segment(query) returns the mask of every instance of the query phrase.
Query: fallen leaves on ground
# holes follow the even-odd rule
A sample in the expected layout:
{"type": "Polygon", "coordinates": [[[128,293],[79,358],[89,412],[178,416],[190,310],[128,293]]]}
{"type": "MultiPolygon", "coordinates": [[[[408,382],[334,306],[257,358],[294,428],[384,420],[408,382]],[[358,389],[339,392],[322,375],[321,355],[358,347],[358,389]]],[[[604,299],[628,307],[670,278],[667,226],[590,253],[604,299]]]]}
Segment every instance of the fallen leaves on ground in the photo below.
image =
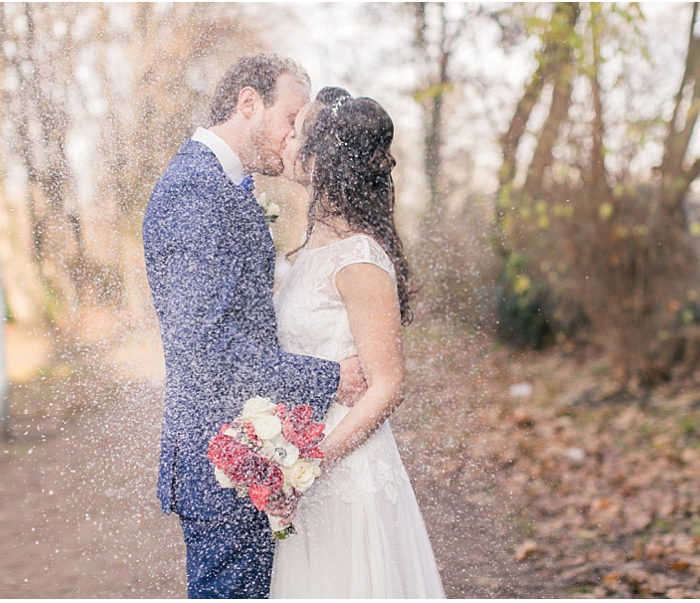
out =
{"type": "Polygon", "coordinates": [[[419,419],[401,418],[399,423],[426,432],[425,424],[440,426],[428,431],[426,448],[440,447],[448,461],[428,472],[437,484],[462,484],[467,491],[469,479],[485,468],[494,475],[486,498],[493,509],[508,500],[514,533],[508,554],[521,566],[529,567],[533,586],[513,591],[514,596],[541,596],[547,588],[561,596],[604,597],[700,597],[700,382],[671,383],[632,394],[619,393],[606,364],[593,349],[567,353],[558,347],[540,353],[514,351],[477,336],[457,337],[436,327],[409,341],[409,403],[419,419]],[[532,394],[512,396],[514,384],[532,384],[532,394]]]}

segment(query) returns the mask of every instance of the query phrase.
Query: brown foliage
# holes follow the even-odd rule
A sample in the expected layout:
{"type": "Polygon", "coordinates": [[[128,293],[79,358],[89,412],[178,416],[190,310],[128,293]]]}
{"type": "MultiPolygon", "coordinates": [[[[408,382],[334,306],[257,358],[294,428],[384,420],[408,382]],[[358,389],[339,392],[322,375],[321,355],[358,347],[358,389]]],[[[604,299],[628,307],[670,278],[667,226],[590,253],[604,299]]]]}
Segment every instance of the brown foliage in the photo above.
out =
{"type": "MultiPolygon", "coordinates": [[[[422,337],[409,339],[409,386],[406,404],[397,413],[400,439],[411,443],[403,449],[409,465],[417,469],[417,487],[420,492],[429,483],[449,501],[458,518],[456,529],[462,538],[468,533],[468,556],[487,556],[489,561],[478,566],[485,575],[492,575],[488,565],[503,568],[503,555],[509,555],[508,575],[491,583],[498,596],[656,596],[697,597],[700,566],[700,507],[695,493],[700,485],[700,453],[698,449],[697,382],[686,382],[683,388],[668,383],[639,395],[622,395],[597,347],[579,351],[575,357],[556,347],[544,352],[514,352],[474,338],[456,337],[419,321],[422,337]],[[431,464],[420,451],[438,449],[458,464],[431,464]],[[485,538],[471,538],[473,522],[491,526],[485,538]],[[516,397],[511,384],[526,382],[532,386],[532,394],[516,397]],[[508,544],[504,551],[493,542],[495,532],[508,544]],[[512,591],[505,587],[513,579],[519,583],[512,591]]],[[[449,567],[447,578],[455,596],[474,596],[474,574],[467,569],[468,583],[460,585],[458,567],[449,567]]]]}
{"type": "Polygon", "coordinates": [[[673,325],[679,310],[686,302],[691,280],[697,272],[697,258],[690,244],[689,235],[668,222],[660,210],[659,190],[651,188],[640,188],[616,197],[612,195],[609,199],[589,197],[584,190],[576,193],[573,218],[557,224],[567,252],[570,275],[568,295],[579,301],[593,329],[594,337],[600,340],[611,355],[621,380],[625,383],[633,377],[647,381],[653,376],[647,370],[653,354],[673,325]]]}
{"type": "MultiPolygon", "coordinates": [[[[666,124],[664,160],[653,177],[640,181],[625,171],[610,173],[606,165],[605,91],[599,82],[603,62],[600,49],[609,26],[619,15],[593,4],[584,9],[577,4],[557,4],[542,34],[542,45],[534,78],[527,84],[502,142],[503,160],[496,213],[500,254],[504,257],[505,275],[515,293],[524,299],[534,291],[547,301],[550,326],[565,333],[586,322],[594,339],[601,342],[613,361],[619,381],[624,385],[647,382],[670,375],[670,370],[653,359],[669,355],[663,349],[673,330],[687,326],[679,321],[679,311],[696,302],[697,293],[690,285],[698,276],[698,260],[690,241],[684,203],[688,187],[698,173],[694,165],[687,167],[688,144],[697,116],[697,96],[700,92],[700,42],[693,32],[698,7],[693,10],[684,76],[676,99],[673,119],[666,124]],[[537,103],[543,103],[548,115],[538,135],[533,159],[524,167],[525,179],[518,184],[514,163],[530,114],[537,103]],[[565,137],[573,77],[586,82],[591,94],[584,106],[595,116],[585,125],[589,134],[565,137]],[[582,58],[569,50],[571,44],[589,50],[582,58]],[[542,94],[548,82],[553,94],[550,101],[542,94]]],[[[636,17],[627,13],[630,23],[636,17]]]]}

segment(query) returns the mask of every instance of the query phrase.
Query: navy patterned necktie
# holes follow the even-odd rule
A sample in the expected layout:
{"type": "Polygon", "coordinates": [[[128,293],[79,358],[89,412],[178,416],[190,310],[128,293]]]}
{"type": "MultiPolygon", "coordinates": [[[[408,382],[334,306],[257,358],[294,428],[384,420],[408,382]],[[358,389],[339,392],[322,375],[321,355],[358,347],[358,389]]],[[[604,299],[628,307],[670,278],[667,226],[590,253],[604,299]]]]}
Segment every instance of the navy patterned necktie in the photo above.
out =
{"type": "Polygon", "coordinates": [[[240,182],[239,186],[243,188],[245,190],[251,193],[254,189],[254,181],[253,177],[250,173],[240,182]]]}

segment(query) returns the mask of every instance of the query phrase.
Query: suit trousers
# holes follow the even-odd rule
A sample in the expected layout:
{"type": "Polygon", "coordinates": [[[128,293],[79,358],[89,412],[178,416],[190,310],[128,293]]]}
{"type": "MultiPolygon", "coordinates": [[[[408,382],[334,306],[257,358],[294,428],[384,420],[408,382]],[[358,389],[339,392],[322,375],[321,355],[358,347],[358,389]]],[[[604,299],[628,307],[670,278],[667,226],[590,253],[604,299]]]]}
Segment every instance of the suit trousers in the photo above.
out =
{"type": "Polygon", "coordinates": [[[210,521],[184,518],[180,516],[186,548],[186,558],[188,598],[253,598],[262,599],[269,598],[269,594],[274,550],[274,542],[271,537],[265,516],[261,514],[253,520],[261,525],[252,525],[248,522],[244,525],[220,521],[210,521]]]}

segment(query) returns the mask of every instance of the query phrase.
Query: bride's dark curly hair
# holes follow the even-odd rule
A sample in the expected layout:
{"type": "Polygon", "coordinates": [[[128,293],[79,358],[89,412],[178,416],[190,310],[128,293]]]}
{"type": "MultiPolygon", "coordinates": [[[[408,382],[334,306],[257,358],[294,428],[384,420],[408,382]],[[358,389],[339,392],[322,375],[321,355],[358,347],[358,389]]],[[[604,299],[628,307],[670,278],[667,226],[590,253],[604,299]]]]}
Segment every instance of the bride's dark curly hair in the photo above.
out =
{"type": "Polygon", "coordinates": [[[366,233],[377,240],[391,259],[395,269],[402,324],[407,325],[412,321],[413,315],[409,305],[409,271],[402,244],[394,223],[394,184],[391,172],[396,162],[390,151],[394,133],[394,125],[388,113],[375,101],[369,98],[356,98],[336,93],[332,99],[316,98],[322,105],[312,122],[300,152],[301,164],[309,166],[314,158],[311,176],[312,192],[308,215],[307,241],[315,222],[338,216],[347,221],[351,232],[366,233]]]}

